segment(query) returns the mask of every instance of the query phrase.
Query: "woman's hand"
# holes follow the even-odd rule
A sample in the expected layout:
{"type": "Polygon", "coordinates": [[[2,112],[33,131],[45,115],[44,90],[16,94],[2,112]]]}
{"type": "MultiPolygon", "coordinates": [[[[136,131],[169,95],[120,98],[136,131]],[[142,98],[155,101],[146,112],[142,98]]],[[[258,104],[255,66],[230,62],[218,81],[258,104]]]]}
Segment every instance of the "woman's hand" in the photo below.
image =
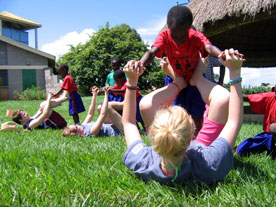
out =
{"type": "Polygon", "coordinates": [[[93,97],[94,95],[97,96],[99,92],[100,91],[98,87],[94,86],[90,88],[90,92],[92,93],[93,97]]]}
{"type": "Polygon", "coordinates": [[[231,49],[227,49],[220,54],[219,57],[222,64],[229,68],[229,70],[235,71],[233,70],[239,70],[239,72],[242,65],[242,63],[246,60],[242,57],[244,57],[244,55],[239,53],[239,51],[232,48],[231,49]]]}

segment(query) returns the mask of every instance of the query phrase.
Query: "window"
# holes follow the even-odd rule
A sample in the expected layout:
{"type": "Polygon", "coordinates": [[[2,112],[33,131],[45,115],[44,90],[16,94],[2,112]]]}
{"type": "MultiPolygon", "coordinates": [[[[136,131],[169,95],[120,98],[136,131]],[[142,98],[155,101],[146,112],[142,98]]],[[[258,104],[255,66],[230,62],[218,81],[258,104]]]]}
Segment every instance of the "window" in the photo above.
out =
{"type": "Polygon", "coordinates": [[[0,70],[0,86],[8,86],[8,70],[0,70]]]}

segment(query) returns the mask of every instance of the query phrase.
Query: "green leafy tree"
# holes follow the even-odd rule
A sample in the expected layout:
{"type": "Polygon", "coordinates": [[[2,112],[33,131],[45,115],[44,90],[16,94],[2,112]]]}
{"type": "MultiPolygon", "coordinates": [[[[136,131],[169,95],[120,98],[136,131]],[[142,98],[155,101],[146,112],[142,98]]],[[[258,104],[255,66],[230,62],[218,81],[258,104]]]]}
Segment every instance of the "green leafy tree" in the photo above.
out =
{"type": "MultiPolygon", "coordinates": [[[[115,57],[121,58],[123,67],[130,59],[139,60],[147,50],[147,45],[142,41],[140,36],[135,29],[130,28],[128,25],[124,24],[110,28],[108,22],[104,28],[100,28],[98,32],[90,37],[90,40],[84,44],[80,44],[75,47],[71,46],[70,51],[60,58],[57,64],[64,63],[68,64],[69,68],[69,73],[71,74],[79,88],[80,92],[83,94],[89,94],[89,88],[94,85],[99,86],[104,86],[107,75],[111,70],[111,60],[115,57]]],[[[139,81],[139,90],[149,89],[152,85],[159,87],[163,85],[164,75],[160,68],[158,60],[155,60],[152,64],[147,67],[147,69],[139,81]]]]}

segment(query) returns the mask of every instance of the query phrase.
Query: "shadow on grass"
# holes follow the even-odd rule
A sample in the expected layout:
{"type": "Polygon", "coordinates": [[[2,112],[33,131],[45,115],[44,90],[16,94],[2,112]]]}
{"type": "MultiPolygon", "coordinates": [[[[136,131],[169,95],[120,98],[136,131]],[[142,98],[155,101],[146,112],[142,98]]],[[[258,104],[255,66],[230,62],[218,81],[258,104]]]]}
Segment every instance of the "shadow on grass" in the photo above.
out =
{"type": "Polygon", "coordinates": [[[249,159],[245,160],[241,157],[238,158],[234,157],[234,167],[226,177],[222,180],[209,185],[196,182],[192,181],[184,181],[180,183],[167,185],[170,189],[171,192],[176,193],[183,192],[186,196],[190,196],[196,199],[199,196],[208,192],[208,194],[216,194],[217,188],[223,188],[229,186],[234,186],[237,188],[242,188],[244,184],[248,182],[251,183],[253,182],[256,183],[265,181],[270,182],[269,174],[259,166],[253,163],[249,159]]]}

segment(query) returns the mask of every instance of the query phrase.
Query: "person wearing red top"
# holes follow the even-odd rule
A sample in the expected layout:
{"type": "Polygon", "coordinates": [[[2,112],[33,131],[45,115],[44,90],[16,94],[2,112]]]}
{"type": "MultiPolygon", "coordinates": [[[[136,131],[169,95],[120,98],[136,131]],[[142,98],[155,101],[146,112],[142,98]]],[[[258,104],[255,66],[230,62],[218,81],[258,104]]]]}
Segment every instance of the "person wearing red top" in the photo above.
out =
{"type": "Polygon", "coordinates": [[[275,141],[276,141],[275,137],[276,133],[276,101],[275,92],[267,92],[265,93],[253,94],[247,95],[243,95],[244,101],[249,102],[251,110],[256,113],[260,114],[264,114],[263,127],[264,132],[258,134],[253,138],[249,138],[240,143],[238,147],[236,152],[241,155],[246,154],[255,153],[259,153],[265,151],[269,153],[274,152],[275,154],[276,150],[275,141]]]}
{"type": "Polygon", "coordinates": [[[167,56],[169,61],[177,75],[184,77],[187,82],[189,81],[191,77],[199,59],[201,54],[202,57],[207,57],[208,53],[205,49],[205,45],[211,45],[211,43],[203,34],[198,31],[189,28],[187,32],[188,37],[185,41],[180,44],[178,44],[172,39],[171,34],[169,29],[161,32],[157,37],[155,41],[152,46],[152,48],[157,47],[158,49],[155,57],[162,58],[165,51],[167,56]]]}
{"type": "MultiPolygon", "coordinates": [[[[125,74],[122,70],[118,70],[114,72],[114,79],[116,83],[116,85],[110,88],[112,91],[116,91],[116,90],[121,91],[117,93],[115,92],[109,93],[108,101],[110,106],[121,114],[122,114],[122,108],[123,110],[125,92],[127,87],[127,81],[125,75],[125,74]]],[[[136,102],[137,100],[136,115],[137,113],[136,119],[137,121],[142,123],[143,126],[143,121],[140,112],[139,105],[140,101],[143,97],[138,89],[136,89],[136,102]]],[[[102,103],[100,103],[97,107],[98,112],[100,113],[102,107],[102,103]]],[[[109,119],[107,117],[105,120],[105,123],[111,123],[109,119]]]]}
{"type": "MultiPolygon", "coordinates": [[[[207,57],[209,54],[217,58],[221,53],[220,49],[212,45],[210,41],[201,33],[191,28],[193,20],[193,16],[189,8],[185,6],[177,5],[170,9],[167,16],[167,21],[168,29],[160,33],[157,37],[150,50],[144,54],[140,61],[144,67],[145,66],[152,62],[155,56],[162,57],[165,53],[175,73],[183,77],[188,83],[190,79],[201,55],[203,57],[207,57]]],[[[205,109],[205,105],[197,88],[188,84],[180,93],[173,104],[178,105],[186,109],[192,116],[196,124],[197,132],[201,128],[203,115],[205,109]]],[[[165,84],[166,85],[170,83],[174,80],[166,75],[165,84]]]]}
{"type": "Polygon", "coordinates": [[[64,64],[60,64],[58,68],[58,72],[63,79],[64,77],[64,80],[61,86],[61,90],[56,94],[53,96],[57,96],[63,92],[63,96],[62,97],[57,99],[57,100],[61,99],[68,100],[69,98],[69,115],[72,116],[75,123],[76,124],[80,124],[79,118],[78,114],[84,111],[85,111],[85,109],[81,98],[77,91],[78,91],[78,89],[73,79],[68,73],[69,69],[68,65],[64,64]]]}
{"type": "Polygon", "coordinates": [[[276,105],[275,92],[265,92],[267,93],[252,94],[248,95],[244,95],[244,101],[246,101],[250,103],[250,107],[253,112],[260,114],[264,114],[263,126],[263,130],[268,133],[271,133],[270,125],[273,123],[276,123],[276,105]]]}

